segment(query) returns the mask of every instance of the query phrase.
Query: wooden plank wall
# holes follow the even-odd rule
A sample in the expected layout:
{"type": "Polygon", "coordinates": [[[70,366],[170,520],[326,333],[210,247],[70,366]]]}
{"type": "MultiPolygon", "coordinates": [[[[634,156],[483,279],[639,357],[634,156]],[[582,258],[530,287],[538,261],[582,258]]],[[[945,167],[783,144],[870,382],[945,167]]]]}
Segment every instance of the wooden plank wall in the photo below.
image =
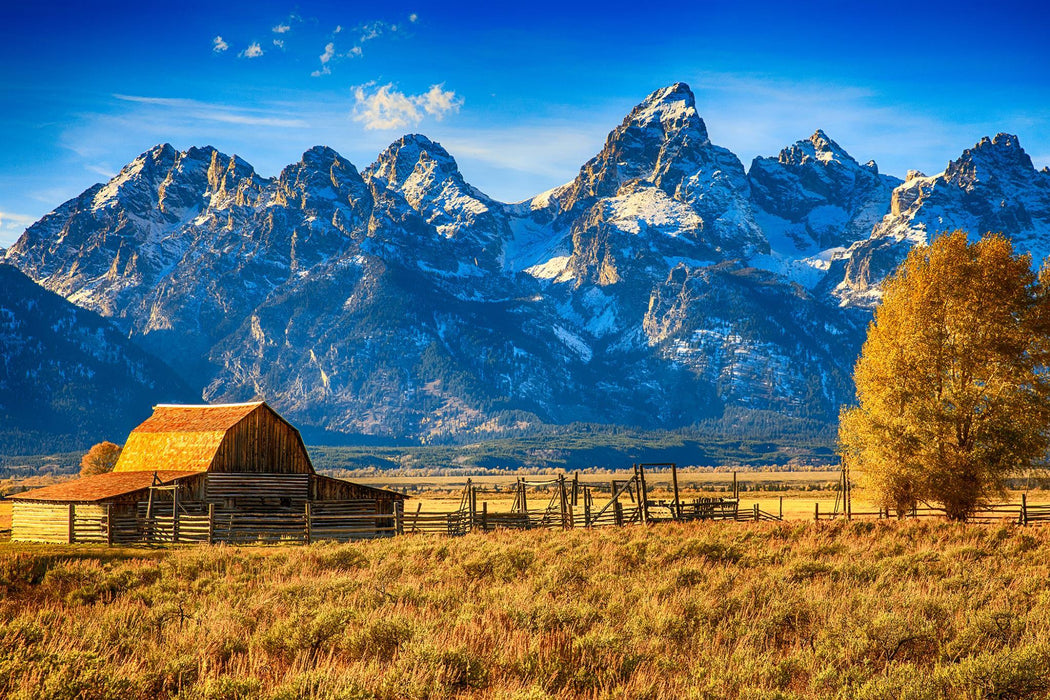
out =
{"type": "Polygon", "coordinates": [[[310,474],[220,474],[210,473],[206,476],[205,499],[209,501],[221,501],[227,499],[234,499],[238,502],[249,501],[279,501],[285,498],[293,504],[300,504],[308,500],[310,495],[310,474]]]}
{"type": "Polygon", "coordinates": [[[313,474],[313,468],[297,431],[266,407],[260,406],[228,431],[215,455],[211,473],[260,473],[313,474]]]}
{"type": "Polygon", "coordinates": [[[107,508],[101,505],[83,504],[76,504],[73,508],[74,515],[73,520],[73,541],[79,543],[88,543],[105,544],[109,543],[107,508]]]}

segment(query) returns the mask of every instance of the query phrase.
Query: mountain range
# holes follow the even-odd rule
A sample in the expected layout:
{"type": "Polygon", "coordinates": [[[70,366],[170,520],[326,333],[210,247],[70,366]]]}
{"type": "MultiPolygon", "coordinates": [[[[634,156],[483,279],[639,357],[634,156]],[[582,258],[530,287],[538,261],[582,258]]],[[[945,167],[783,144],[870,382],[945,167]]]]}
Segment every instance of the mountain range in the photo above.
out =
{"type": "MultiPolygon", "coordinates": [[[[179,151],[165,143],[142,154],[107,183],[94,186],[33,224],[1,258],[38,284],[106,321],[131,345],[162,360],[196,396],[212,402],[263,398],[309,430],[434,441],[499,435],[543,425],[582,422],[671,429],[716,420],[730,427],[756,414],[834,423],[840,406],[852,400],[852,370],[883,279],[910,250],[944,230],[1003,231],[1038,261],[1050,250],[1050,171],[1037,171],[1013,135],[983,139],[933,177],[910,171],[905,181],[880,173],[874,162],[860,163],[821,130],[746,169],[733,152],[712,143],[688,85],[680,83],[656,91],[631,111],[571,182],[520,203],[499,203],[465,181],[450,153],[421,134],[401,137],[361,171],[329,147],[314,147],[274,178],[261,177],[246,161],[208,147],[179,151]]],[[[155,403],[179,386],[152,378],[155,403]]]]}

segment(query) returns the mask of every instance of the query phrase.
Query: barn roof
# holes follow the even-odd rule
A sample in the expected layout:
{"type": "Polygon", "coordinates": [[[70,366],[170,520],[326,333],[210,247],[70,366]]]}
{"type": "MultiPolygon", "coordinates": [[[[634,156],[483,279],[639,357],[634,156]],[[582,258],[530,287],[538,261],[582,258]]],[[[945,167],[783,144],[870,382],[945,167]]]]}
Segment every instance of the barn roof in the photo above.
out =
{"type": "Polygon", "coordinates": [[[179,405],[173,404],[160,404],[154,407],[154,413],[133,431],[137,433],[202,432],[220,432],[224,433],[260,406],[265,404],[261,401],[247,403],[231,404],[179,405]]]}
{"type": "Polygon", "coordinates": [[[154,483],[154,474],[161,485],[198,473],[193,471],[166,471],[117,473],[113,472],[81,478],[28,491],[10,496],[8,500],[21,501],[95,502],[113,498],[146,489],[154,483]]]}
{"type": "Polygon", "coordinates": [[[162,404],[155,406],[153,414],[130,433],[113,472],[151,472],[159,468],[200,472],[208,471],[228,431],[257,409],[264,407],[283,422],[288,423],[262,401],[234,404],[188,405],[162,404]]]}

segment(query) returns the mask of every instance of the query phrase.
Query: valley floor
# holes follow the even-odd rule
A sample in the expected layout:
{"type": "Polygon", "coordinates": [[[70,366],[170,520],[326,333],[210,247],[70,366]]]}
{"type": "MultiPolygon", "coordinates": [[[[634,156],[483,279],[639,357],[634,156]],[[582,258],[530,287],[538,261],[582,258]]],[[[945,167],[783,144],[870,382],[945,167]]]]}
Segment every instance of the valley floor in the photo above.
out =
{"type": "Polygon", "coordinates": [[[16,698],[531,698],[890,698],[1047,697],[1050,683],[1050,528],[885,521],[844,523],[699,523],[568,531],[507,531],[448,539],[421,535],[356,544],[295,547],[190,547],[156,551],[0,544],[0,696],[16,698]]]}

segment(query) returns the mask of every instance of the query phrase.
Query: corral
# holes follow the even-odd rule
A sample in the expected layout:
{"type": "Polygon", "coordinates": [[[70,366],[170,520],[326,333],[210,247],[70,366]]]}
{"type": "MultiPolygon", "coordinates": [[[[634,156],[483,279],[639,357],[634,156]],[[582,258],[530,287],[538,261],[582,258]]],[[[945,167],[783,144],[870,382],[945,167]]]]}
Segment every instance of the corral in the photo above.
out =
{"type": "Polygon", "coordinates": [[[113,544],[142,543],[213,542],[344,540],[396,535],[405,496],[394,491],[356,484],[315,473],[299,432],[264,402],[216,405],[157,405],[152,416],[131,432],[113,472],[24,492],[13,497],[12,540],[60,543],[93,542],[113,544]]]}

